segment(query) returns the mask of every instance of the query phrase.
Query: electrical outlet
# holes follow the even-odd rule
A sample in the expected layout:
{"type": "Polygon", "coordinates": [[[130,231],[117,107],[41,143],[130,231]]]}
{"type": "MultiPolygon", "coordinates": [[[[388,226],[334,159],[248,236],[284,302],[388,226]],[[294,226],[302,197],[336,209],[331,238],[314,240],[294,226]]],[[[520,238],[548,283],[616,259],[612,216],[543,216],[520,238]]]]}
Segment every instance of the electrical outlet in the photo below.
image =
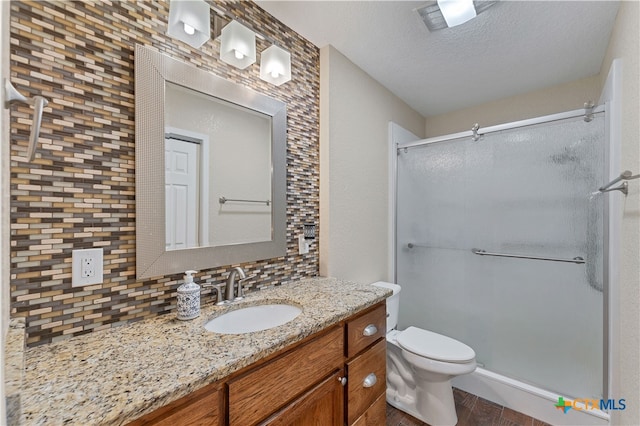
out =
{"type": "Polygon", "coordinates": [[[95,265],[94,258],[92,257],[84,257],[82,258],[81,259],[81,277],[84,278],[94,277],[95,275],[95,265]]]}
{"type": "Polygon", "coordinates": [[[103,282],[103,251],[102,247],[97,249],[72,250],[72,287],[79,287],[94,284],[99,284],[103,282]]]}

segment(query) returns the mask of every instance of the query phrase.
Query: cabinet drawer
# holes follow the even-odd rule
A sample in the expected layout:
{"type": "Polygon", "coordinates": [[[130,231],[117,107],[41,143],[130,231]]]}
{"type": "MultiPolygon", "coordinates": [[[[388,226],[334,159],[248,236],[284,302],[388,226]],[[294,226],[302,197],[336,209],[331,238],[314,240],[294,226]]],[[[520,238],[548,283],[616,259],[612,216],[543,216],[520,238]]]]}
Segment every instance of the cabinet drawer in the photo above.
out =
{"type": "Polygon", "coordinates": [[[347,363],[347,393],[348,397],[347,404],[347,423],[350,425],[362,415],[386,390],[386,339],[381,339],[378,343],[351,361],[347,363]],[[371,378],[375,378],[375,383],[371,384],[371,378]]]}
{"type": "Polygon", "coordinates": [[[338,327],[325,334],[300,346],[228,383],[229,425],[234,426],[246,426],[256,424],[295,398],[303,392],[341,366],[343,361],[343,329],[338,327]]]}
{"type": "Polygon", "coordinates": [[[346,325],[347,335],[347,357],[352,357],[373,343],[378,339],[385,336],[386,332],[386,306],[383,301],[374,309],[352,320],[348,321],[346,325]]]}
{"type": "Polygon", "coordinates": [[[386,394],[384,393],[378,397],[378,398],[351,426],[378,426],[386,424],[386,394]]]}

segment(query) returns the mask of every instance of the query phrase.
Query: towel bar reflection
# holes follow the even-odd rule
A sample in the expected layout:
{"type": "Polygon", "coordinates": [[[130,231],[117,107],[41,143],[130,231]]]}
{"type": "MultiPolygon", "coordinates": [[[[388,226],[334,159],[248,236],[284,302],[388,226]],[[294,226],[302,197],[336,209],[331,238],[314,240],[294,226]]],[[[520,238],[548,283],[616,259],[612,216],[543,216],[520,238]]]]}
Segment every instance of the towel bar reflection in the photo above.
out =
{"type": "Polygon", "coordinates": [[[4,90],[5,104],[5,108],[9,108],[10,104],[17,102],[34,106],[33,122],[29,142],[27,154],[27,160],[32,161],[34,157],[39,135],[42,117],[43,108],[48,105],[48,100],[41,96],[34,96],[33,98],[29,99],[19,93],[8,79],[5,79],[4,90]]]}
{"type": "Polygon", "coordinates": [[[532,256],[513,254],[488,252],[484,250],[475,248],[471,251],[477,255],[485,256],[502,257],[523,259],[538,260],[545,261],[562,262],[580,264],[584,264],[585,262],[584,258],[580,257],[575,257],[571,259],[564,258],[546,257],[532,256]]]}
{"type": "Polygon", "coordinates": [[[219,198],[219,202],[220,204],[224,204],[227,202],[240,202],[255,203],[266,204],[268,207],[270,204],[270,200],[257,200],[237,199],[229,199],[225,197],[221,197],[219,198]]]}

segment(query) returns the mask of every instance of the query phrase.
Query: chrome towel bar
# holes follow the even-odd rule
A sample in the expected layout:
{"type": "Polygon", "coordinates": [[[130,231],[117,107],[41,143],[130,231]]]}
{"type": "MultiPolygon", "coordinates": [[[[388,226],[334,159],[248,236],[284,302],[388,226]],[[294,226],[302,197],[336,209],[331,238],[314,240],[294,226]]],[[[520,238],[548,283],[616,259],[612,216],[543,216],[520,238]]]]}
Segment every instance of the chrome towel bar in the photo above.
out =
{"type": "Polygon", "coordinates": [[[270,204],[270,200],[256,200],[236,199],[229,199],[225,197],[221,197],[219,198],[219,202],[220,204],[224,204],[227,202],[242,202],[255,203],[266,204],[268,207],[270,204]]]}
{"type": "MultiPolygon", "coordinates": [[[[503,253],[489,252],[482,249],[472,248],[472,253],[477,255],[484,256],[502,257],[524,259],[548,261],[569,263],[582,264],[586,262],[583,257],[575,257],[571,259],[550,257],[532,256],[517,254],[503,253]]],[[[422,244],[408,243],[407,246],[410,249],[417,247],[437,249],[445,249],[442,247],[434,247],[422,244]]],[[[455,250],[462,250],[460,249],[448,248],[455,250]]]]}
{"type": "Polygon", "coordinates": [[[514,254],[500,253],[488,252],[484,250],[475,248],[471,250],[474,254],[484,256],[503,257],[523,259],[540,260],[545,261],[562,262],[580,264],[584,264],[585,262],[584,258],[580,257],[575,257],[572,259],[563,258],[545,257],[531,256],[514,254]]]}

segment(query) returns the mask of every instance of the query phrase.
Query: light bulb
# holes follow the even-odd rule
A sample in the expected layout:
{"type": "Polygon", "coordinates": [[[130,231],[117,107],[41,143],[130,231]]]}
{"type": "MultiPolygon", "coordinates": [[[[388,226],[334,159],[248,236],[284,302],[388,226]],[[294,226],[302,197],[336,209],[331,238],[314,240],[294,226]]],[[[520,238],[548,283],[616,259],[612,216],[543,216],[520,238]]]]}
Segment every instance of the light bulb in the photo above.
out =
{"type": "Polygon", "coordinates": [[[274,70],[273,69],[270,73],[271,77],[275,79],[279,77],[280,73],[278,71],[274,70]]]}
{"type": "Polygon", "coordinates": [[[236,58],[236,59],[240,60],[244,58],[244,54],[241,52],[237,50],[236,49],[234,53],[236,58]]]}
{"type": "Polygon", "coordinates": [[[183,23],[184,31],[186,34],[190,35],[194,35],[195,33],[195,28],[191,26],[186,23],[183,23]]]}

